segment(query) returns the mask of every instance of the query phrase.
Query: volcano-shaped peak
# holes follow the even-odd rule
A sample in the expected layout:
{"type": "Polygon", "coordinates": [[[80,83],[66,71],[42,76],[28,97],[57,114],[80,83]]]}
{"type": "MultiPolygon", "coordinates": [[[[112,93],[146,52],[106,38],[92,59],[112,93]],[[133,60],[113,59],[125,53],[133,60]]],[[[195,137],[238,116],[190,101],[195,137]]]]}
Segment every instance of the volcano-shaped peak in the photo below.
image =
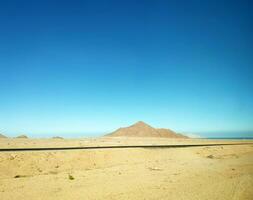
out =
{"type": "Polygon", "coordinates": [[[137,137],[159,137],[176,138],[185,138],[187,137],[178,134],[171,130],[167,129],[156,129],[142,121],[138,121],[138,122],[128,127],[124,127],[117,130],[107,135],[108,136],[118,136],[137,137]]]}
{"type": "Polygon", "coordinates": [[[137,122],[131,126],[142,127],[152,127],[146,123],[142,121],[139,121],[137,122]]]}

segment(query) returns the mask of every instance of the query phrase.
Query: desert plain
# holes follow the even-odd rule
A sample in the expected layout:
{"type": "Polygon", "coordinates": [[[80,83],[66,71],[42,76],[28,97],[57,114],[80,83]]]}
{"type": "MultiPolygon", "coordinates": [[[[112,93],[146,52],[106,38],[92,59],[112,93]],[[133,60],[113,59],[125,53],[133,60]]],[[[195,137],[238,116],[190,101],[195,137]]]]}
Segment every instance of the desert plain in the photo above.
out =
{"type": "Polygon", "coordinates": [[[0,152],[0,199],[6,200],[27,199],[52,200],[89,199],[93,200],[112,199],[118,200],[123,199],[140,199],[153,200],[158,199],[181,200],[213,199],[220,200],[253,200],[253,144],[251,140],[216,140],[194,139],[148,138],[106,137],[100,138],[72,139],[18,139],[4,138],[0,139],[0,145],[1,149],[7,148],[58,147],[87,146],[127,145],[195,144],[226,143],[249,143],[241,145],[232,145],[210,146],[178,148],[133,148],[72,150],[9,152],[0,152]]]}

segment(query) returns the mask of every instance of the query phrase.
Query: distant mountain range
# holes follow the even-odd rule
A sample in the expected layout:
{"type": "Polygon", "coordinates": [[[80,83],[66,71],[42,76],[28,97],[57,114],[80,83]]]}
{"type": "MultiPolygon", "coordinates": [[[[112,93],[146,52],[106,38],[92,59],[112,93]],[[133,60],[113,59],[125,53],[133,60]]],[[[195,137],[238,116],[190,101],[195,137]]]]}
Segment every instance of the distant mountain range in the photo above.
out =
{"type": "Polygon", "coordinates": [[[121,137],[119,136],[128,137],[151,137],[170,138],[188,138],[187,136],[177,133],[169,129],[159,128],[154,128],[151,126],[141,121],[139,121],[131,126],[123,128],[120,128],[115,131],[111,133],[106,135],[106,136],[113,137],[121,137]]]}
{"type": "Polygon", "coordinates": [[[27,136],[23,134],[24,135],[20,135],[15,138],[26,139],[29,138],[27,136]]]}
{"type": "MultiPolygon", "coordinates": [[[[24,135],[20,135],[15,138],[20,138],[23,139],[21,138],[26,139],[29,138],[27,136],[23,134],[24,135]]],[[[8,137],[2,134],[0,134],[0,138],[8,138],[8,137]]]]}

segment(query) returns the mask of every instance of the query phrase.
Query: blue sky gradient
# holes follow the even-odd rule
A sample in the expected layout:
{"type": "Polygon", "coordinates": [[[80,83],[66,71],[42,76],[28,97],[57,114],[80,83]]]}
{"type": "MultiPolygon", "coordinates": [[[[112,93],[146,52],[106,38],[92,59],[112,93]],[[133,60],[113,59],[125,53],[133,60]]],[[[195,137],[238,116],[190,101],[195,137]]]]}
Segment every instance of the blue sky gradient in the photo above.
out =
{"type": "Polygon", "coordinates": [[[170,128],[182,132],[197,133],[206,137],[246,137],[253,136],[253,44],[253,5],[252,1],[227,0],[147,1],[0,1],[0,131],[11,137],[22,132],[34,137],[46,137],[54,135],[73,136],[99,135],[100,133],[109,132],[119,127],[127,126],[140,120],[144,121],[156,127],[170,128]]]}

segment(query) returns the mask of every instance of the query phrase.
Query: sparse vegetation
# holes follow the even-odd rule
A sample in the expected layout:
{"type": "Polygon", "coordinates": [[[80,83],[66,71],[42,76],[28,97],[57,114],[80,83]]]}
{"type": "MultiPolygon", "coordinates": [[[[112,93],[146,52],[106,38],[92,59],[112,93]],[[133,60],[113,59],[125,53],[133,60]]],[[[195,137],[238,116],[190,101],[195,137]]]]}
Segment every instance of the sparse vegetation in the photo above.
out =
{"type": "Polygon", "coordinates": [[[75,178],[71,175],[69,174],[68,176],[69,180],[74,180],[75,178]]]}
{"type": "Polygon", "coordinates": [[[28,177],[26,175],[15,175],[14,178],[21,178],[28,177]]]}

